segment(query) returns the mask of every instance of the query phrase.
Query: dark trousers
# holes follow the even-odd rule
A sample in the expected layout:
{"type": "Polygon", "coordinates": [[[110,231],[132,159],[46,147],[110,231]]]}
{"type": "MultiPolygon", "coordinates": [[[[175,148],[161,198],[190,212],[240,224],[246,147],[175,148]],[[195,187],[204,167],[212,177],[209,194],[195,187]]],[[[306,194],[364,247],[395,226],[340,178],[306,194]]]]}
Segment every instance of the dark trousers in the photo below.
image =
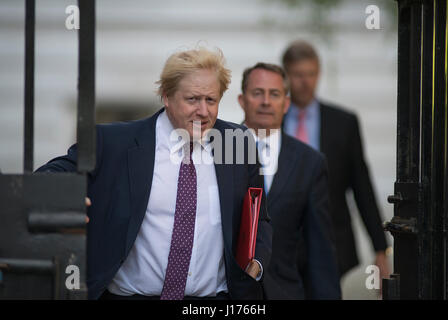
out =
{"type": "MultiPolygon", "coordinates": [[[[143,295],[135,294],[131,296],[122,296],[113,294],[106,289],[104,293],[100,296],[99,300],[160,300],[160,296],[147,296],[143,295]]],[[[216,297],[201,297],[185,296],[183,300],[230,300],[229,294],[224,292],[219,292],[216,297]]]]}

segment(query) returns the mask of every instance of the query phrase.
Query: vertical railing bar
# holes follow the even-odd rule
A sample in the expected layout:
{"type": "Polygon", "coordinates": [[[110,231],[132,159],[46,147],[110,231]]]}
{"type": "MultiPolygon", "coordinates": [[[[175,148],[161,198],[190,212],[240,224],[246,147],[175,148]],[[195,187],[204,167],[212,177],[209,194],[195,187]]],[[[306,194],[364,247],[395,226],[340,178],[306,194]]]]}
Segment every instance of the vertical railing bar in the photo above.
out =
{"type": "Polygon", "coordinates": [[[434,22],[434,5],[433,1],[425,1],[423,8],[424,19],[423,22],[423,30],[422,85],[422,120],[420,129],[422,133],[421,146],[422,153],[421,172],[422,193],[421,206],[418,216],[418,223],[420,230],[427,230],[420,234],[418,243],[419,249],[419,254],[418,258],[419,264],[419,294],[418,298],[425,299],[430,299],[432,292],[431,278],[433,274],[433,265],[430,263],[433,250],[432,235],[429,231],[432,225],[432,211],[431,207],[432,189],[431,179],[434,169],[432,165],[433,114],[432,110],[433,94],[433,65],[434,61],[433,56],[434,22]]]}
{"type": "Polygon", "coordinates": [[[80,18],[78,69],[78,113],[77,132],[78,152],[77,171],[83,173],[93,170],[95,166],[96,148],[95,117],[95,22],[95,0],[79,0],[80,18]]]}
{"type": "Polygon", "coordinates": [[[35,67],[34,69],[35,61],[35,0],[26,0],[25,17],[25,76],[24,99],[24,172],[33,172],[34,139],[34,79],[35,67]]]}
{"type": "Polygon", "coordinates": [[[446,174],[444,169],[445,135],[446,120],[445,115],[445,97],[446,89],[444,68],[445,66],[445,59],[446,37],[445,33],[446,27],[446,1],[434,1],[434,41],[433,48],[434,52],[433,75],[434,88],[432,109],[433,113],[433,158],[432,165],[434,169],[432,173],[432,204],[433,228],[434,232],[432,242],[434,247],[432,255],[433,275],[432,281],[433,285],[433,299],[442,299],[445,295],[445,288],[443,284],[445,276],[444,258],[445,252],[444,248],[446,237],[443,231],[445,203],[444,190],[444,174],[446,174]]]}
{"type": "Polygon", "coordinates": [[[443,201],[444,205],[444,221],[443,225],[444,245],[444,260],[443,267],[445,271],[444,276],[444,294],[443,299],[446,300],[448,299],[448,241],[447,233],[448,227],[448,199],[447,195],[448,191],[448,172],[447,168],[448,162],[448,155],[447,151],[448,147],[448,0],[446,0],[445,7],[445,66],[444,75],[445,97],[444,101],[445,117],[445,127],[444,138],[445,142],[444,157],[444,197],[443,201]]]}
{"type": "Polygon", "coordinates": [[[398,26],[398,63],[397,70],[398,74],[397,93],[397,161],[396,165],[397,169],[397,181],[407,181],[409,169],[408,162],[409,157],[406,151],[406,149],[409,139],[408,131],[400,128],[408,126],[408,119],[400,115],[408,113],[409,107],[409,102],[406,94],[409,86],[409,57],[408,53],[409,49],[409,40],[408,36],[409,30],[409,26],[403,21],[409,19],[407,12],[402,3],[399,3],[398,26]]]}

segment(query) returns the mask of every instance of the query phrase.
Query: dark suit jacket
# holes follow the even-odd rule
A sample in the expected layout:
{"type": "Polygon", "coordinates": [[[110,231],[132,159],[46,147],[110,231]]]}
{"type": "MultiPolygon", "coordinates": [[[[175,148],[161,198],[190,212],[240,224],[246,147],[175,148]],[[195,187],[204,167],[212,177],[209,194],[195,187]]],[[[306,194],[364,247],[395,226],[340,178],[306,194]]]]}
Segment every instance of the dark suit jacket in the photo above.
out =
{"type": "MultiPolygon", "coordinates": [[[[89,299],[98,299],[111,281],[132,248],[143,220],[151,190],[155,152],[155,126],[158,115],[165,110],[163,108],[150,118],[124,123],[116,123],[97,126],[97,162],[95,170],[89,174],[88,187],[88,195],[93,202],[88,211],[90,221],[87,227],[87,284],[89,291],[89,299]]],[[[243,271],[238,265],[234,257],[240,221],[240,217],[243,200],[248,187],[263,187],[263,181],[258,174],[259,164],[245,164],[215,164],[216,173],[218,184],[224,241],[224,253],[227,282],[230,296],[234,299],[261,299],[263,294],[261,282],[257,282],[243,271]]],[[[262,201],[257,240],[255,257],[264,267],[269,264],[271,252],[272,231],[266,209],[265,201],[262,201]]],[[[41,172],[76,171],[77,145],[73,145],[65,156],[56,158],[37,170],[41,172]]],[[[244,127],[217,119],[215,126],[223,135],[223,156],[225,153],[225,129],[233,130],[244,127]]],[[[247,152],[247,140],[245,146],[247,152]]]]}
{"type": "Polygon", "coordinates": [[[357,255],[349,210],[346,199],[346,193],[349,189],[353,190],[355,200],[365,226],[374,246],[375,251],[385,250],[387,245],[382,226],[382,222],[368,170],[364,156],[358,121],[356,115],[337,107],[320,102],[321,128],[320,148],[327,158],[329,173],[329,185],[331,208],[331,213],[335,235],[335,241],[341,275],[345,273],[359,263],[357,255]]]}
{"type": "Polygon", "coordinates": [[[274,232],[273,237],[271,262],[265,276],[264,286],[266,297],[270,299],[341,299],[341,294],[335,249],[333,243],[331,220],[329,214],[327,170],[325,159],[321,153],[301,142],[283,133],[282,138],[277,172],[274,177],[268,196],[268,211],[271,219],[274,232]]]}

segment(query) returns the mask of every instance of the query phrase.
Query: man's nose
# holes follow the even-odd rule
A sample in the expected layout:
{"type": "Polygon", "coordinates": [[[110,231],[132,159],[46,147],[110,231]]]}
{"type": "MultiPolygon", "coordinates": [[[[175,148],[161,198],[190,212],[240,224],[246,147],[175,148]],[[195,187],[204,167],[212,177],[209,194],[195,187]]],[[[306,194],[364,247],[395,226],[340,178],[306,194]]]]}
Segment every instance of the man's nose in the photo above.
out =
{"type": "Polygon", "coordinates": [[[206,117],[208,113],[207,103],[206,103],[205,99],[201,99],[199,102],[198,111],[197,109],[197,114],[202,117],[206,117]]]}
{"type": "Polygon", "coordinates": [[[270,98],[269,93],[265,93],[267,94],[264,94],[263,99],[263,105],[267,105],[266,106],[270,104],[270,98]]]}

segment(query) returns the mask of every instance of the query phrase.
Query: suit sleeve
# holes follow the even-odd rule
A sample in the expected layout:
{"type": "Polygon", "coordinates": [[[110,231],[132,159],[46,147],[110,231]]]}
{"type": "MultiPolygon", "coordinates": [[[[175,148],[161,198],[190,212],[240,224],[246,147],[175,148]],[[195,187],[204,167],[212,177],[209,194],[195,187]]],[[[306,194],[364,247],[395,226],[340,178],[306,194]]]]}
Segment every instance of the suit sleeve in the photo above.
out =
{"type": "Polygon", "coordinates": [[[341,299],[341,294],[339,274],[337,263],[336,253],[334,245],[334,236],[329,211],[328,178],[327,167],[325,159],[322,156],[314,168],[312,185],[308,200],[304,224],[304,234],[305,238],[307,255],[306,260],[304,281],[307,299],[341,299]]]}
{"type": "Polygon", "coordinates": [[[369,235],[372,240],[375,251],[382,251],[387,248],[387,244],[382,226],[382,222],[371,181],[367,165],[365,161],[358,120],[356,116],[352,119],[352,147],[353,145],[352,160],[351,185],[357,206],[365,226],[369,235]]]}
{"type": "MultiPolygon", "coordinates": [[[[66,155],[57,157],[51,160],[44,165],[38,168],[35,172],[39,173],[46,172],[77,172],[77,144],[73,144],[68,150],[66,155]]],[[[97,141],[96,148],[97,146],[96,155],[96,166],[94,170],[88,174],[90,179],[95,176],[99,168],[101,162],[102,148],[102,134],[100,126],[96,126],[97,141]]]]}

